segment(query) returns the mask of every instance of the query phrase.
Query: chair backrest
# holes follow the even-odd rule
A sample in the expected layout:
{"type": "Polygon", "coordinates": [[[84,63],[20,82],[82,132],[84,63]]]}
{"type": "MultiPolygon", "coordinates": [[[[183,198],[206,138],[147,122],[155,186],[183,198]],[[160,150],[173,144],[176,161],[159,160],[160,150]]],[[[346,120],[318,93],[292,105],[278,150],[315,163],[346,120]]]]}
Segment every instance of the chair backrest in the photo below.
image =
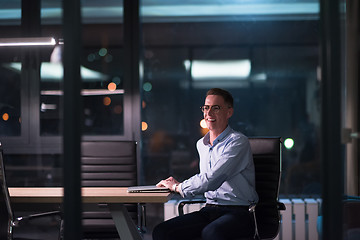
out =
{"type": "MultiPolygon", "coordinates": [[[[138,172],[137,168],[136,145],[137,145],[135,141],[82,141],[82,186],[87,187],[125,187],[137,185],[138,172]]],[[[110,213],[106,208],[99,207],[99,209],[92,211],[87,211],[83,212],[83,233],[84,237],[89,239],[98,238],[114,238],[118,235],[110,213]]],[[[138,214],[138,204],[126,204],[125,206],[135,223],[139,221],[138,214]]]]}
{"type": "Polygon", "coordinates": [[[136,141],[84,141],[82,144],[82,186],[101,187],[117,186],[118,187],[125,187],[137,185],[137,169],[136,146],[136,141]]]}
{"type": "Polygon", "coordinates": [[[2,146],[0,142],[0,183],[1,187],[0,194],[0,239],[11,239],[11,232],[12,234],[11,227],[12,229],[11,223],[13,219],[13,214],[12,209],[10,203],[10,198],[6,182],[5,175],[5,171],[2,146]]]}
{"type": "Polygon", "coordinates": [[[357,195],[356,197],[349,196],[343,200],[343,232],[348,237],[344,239],[355,239],[353,235],[357,234],[358,235],[360,234],[360,230],[359,232],[360,226],[359,216],[360,214],[360,199],[357,195]]]}
{"type": "Polygon", "coordinates": [[[279,227],[280,215],[277,202],[278,202],[279,189],[281,176],[281,170],[282,152],[281,150],[282,142],[280,137],[258,137],[254,138],[248,138],[252,149],[255,167],[256,185],[256,190],[259,196],[259,202],[256,208],[256,214],[258,225],[259,234],[261,238],[275,238],[279,231],[279,227]]]}

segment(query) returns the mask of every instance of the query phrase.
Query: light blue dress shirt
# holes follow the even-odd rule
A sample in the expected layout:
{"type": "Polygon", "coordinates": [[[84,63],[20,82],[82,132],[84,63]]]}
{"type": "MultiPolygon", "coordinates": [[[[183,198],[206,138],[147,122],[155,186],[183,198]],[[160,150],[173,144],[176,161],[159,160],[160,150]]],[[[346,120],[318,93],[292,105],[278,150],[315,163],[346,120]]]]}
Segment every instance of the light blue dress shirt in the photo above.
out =
{"type": "Polygon", "coordinates": [[[247,137],[241,133],[235,131],[228,126],[214,141],[212,146],[210,143],[210,137],[208,133],[196,143],[200,159],[200,173],[182,182],[180,186],[183,197],[192,197],[198,194],[204,194],[207,203],[211,204],[230,205],[248,205],[259,200],[255,188],[255,170],[250,145],[247,137]]]}

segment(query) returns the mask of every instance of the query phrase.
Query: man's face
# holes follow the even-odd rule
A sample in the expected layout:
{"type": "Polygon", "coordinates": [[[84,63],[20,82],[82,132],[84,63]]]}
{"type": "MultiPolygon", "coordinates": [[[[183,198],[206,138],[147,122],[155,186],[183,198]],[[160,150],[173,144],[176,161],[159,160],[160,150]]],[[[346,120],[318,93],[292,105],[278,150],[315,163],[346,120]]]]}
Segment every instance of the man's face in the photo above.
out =
{"type": "Polygon", "coordinates": [[[204,111],[204,118],[206,122],[207,126],[210,131],[214,131],[221,132],[226,128],[228,123],[228,119],[232,116],[233,112],[233,108],[229,108],[228,104],[226,104],[222,96],[216,95],[208,95],[205,100],[205,104],[204,105],[209,109],[204,111]],[[215,109],[218,108],[217,110],[215,109]]]}

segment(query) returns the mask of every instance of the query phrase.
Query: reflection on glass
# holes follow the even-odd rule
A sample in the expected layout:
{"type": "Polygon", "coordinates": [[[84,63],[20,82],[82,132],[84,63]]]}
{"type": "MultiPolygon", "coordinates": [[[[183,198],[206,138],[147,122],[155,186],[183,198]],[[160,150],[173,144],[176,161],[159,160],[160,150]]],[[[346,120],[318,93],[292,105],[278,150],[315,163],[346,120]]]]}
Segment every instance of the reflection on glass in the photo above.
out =
{"type": "Polygon", "coordinates": [[[87,49],[84,54],[83,63],[84,67],[101,74],[102,78],[97,78],[90,81],[83,77],[82,78],[83,89],[84,125],[84,135],[124,135],[124,95],[127,94],[124,89],[124,83],[122,57],[122,50],[117,48],[103,47],[97,49],[87,49]],[[90,91],[94,92],[90,95],[90,91]]]}
{"type": "Polygon", "coordinates": [[[11,58],[13,57],[11,53],[0,49],[1,60],[0,61],[0,136],[20,136],[21,132],[21,76],[20,71],[18,71],[9,67],[11,63],[7,62],[5,58],[11,58]]]}
{"type": "MultiPolygon", "coordinates": [[[[80,94],[83,96],[84,114],[84,135],[119,135],[123,134],[123,94],[125,93],[119,76],[112,77],[99,71],[91,69],[87,67],[81,66],[81,75],[83,83],[83,88],[80,94]]],[[[63,93],[60,89],[63,76],[63,68],[61,63],[43,62],[41,68],[41,101],[40,105],[41,115],[41,135],[59,135],[61,114],[59,110],[63,93]]]]}

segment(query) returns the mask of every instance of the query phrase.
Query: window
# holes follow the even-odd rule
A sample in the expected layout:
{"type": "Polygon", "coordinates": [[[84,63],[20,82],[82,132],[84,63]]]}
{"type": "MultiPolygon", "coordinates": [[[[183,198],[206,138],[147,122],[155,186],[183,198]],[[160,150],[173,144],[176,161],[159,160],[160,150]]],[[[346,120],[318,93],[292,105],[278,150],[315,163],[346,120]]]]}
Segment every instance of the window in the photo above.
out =
{"type": "Polygon", "coordinates": [[[17,51],[6,49],[0,49],[0,104],[0,136],[21,136],[21,130],[22,119],[21,110],[22,110],[21,103],[22,97],[25,97],[21,93],[21,88],[22,84],[20,72],[19,70],[12,67],[12,61],[19,61],[20,59],[19,51],[17,51]]]}
{"type": "Polygon", "coordinates": [[[195,144],[206,132],[200,125],[203,116],[199,108],[203,103],[206,91],[214,86],[228,89],[234,96],[235,112],[230,121],[231,127],[249,136],[280,136],[284,139],[292,139],[295,145],[283,149],[283,175],[280,194],[320,195],[321,190],[320,177],[318,173],[320,169],[319,148],[319,83],[317,79],[317,71],[319,64],[319,45],[317,36],[319,15],[318,2],[297,3],[309,9],[308,13],[298,12],[291,16],[284,15],[280,8],[287,12],[294,6],[293,2],[278,6],[276,2],[268,3],[227,3],[215,1],[200,2],[196,1],[179,4],[152,4],[144,0],[141,7],[142,16],[144,69],[142,87],[142,120],[148,127],[142,131],[143,146],[142,151],[145,182],[151,184],[171,175],[181,181],[198,172],[198,157],[195,144]],[[155,9],[159,11],[157,17],[149,16],[150,12],[155,9]],[[255,8],[262,13],[253,12],[255,8]],[[191,13],[185,9],[192,9],[191,13]]]}
{"type": "MultiPolygon", "coordinates": [[[[124,88],[121,62],[122,52],[118,49],[109,49],[104,47],[97,49],[86,49],[83,59],[81,69],[83,88],[81,93],[83,102],[84,112],[84,123],[83,134],[91,136],[94,135],[124,135],[124,96],[125,92],[124,88]]],[[[59,62],[44,62],[41,67],[40,108],[40,132],[42,136],[60,136],[60,131],[59,126],[61,126],[61,100],[62,94],[61,87],[63,71],[61,61],[59,62]]],[[[58,50],[61,54],[61,49],[55,50],[54,55],[58,50]]]]}

